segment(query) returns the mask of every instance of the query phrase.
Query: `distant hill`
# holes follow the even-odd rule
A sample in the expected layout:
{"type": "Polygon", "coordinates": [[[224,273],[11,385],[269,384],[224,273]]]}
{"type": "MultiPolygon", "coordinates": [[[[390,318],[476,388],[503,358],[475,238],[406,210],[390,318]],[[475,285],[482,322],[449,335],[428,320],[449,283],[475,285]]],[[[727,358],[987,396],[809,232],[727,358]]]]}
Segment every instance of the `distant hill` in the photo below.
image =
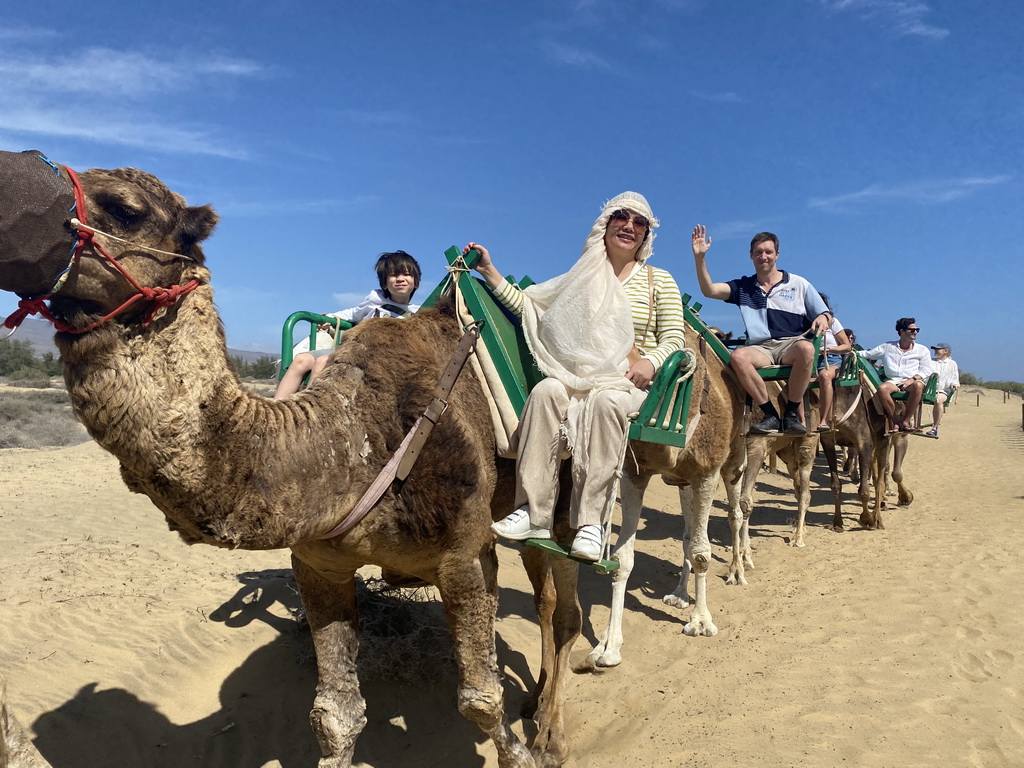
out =
{"type": "MultiPolygon", "coordinates": [[[[40,357],[48,351],[58,356],[57,348],[53,342],[54,331],[52,326],[49,322],[35,318],[27,318],[11,338],[12,341],[27,341],[31,346],[35,356],[40,357]]],[[[232,357],[239,357],[248,362],[255,361],[263,357],[280,357],[268,353],[237,350],[228,348],[228,354],[232,357]]]]}

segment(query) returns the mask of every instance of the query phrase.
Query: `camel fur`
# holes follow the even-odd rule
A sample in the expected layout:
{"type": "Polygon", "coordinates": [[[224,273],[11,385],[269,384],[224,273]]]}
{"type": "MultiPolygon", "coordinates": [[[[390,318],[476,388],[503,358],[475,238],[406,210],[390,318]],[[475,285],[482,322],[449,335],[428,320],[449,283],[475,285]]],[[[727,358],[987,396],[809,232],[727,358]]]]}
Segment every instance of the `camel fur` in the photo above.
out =
{"type": "Polygon", "coordinates": [[[6,684],[4,679],[0,677],[0,768],[51,768],[49,764],[36,749],[24,729],[9,708],[6,684]]]}
{"type": "MultiPolygon", "coordinates": [[[[367,720],[356,674],[357,629],[356,569],[371,563],[437,586],[451,625],[459,673],[458,710],[492,737],[502,768],[528,768],[536,763],[508,726],[496,659],[494,625],[497,601],[496,558],[490,522],[510,512],[512,464],[495,459],[493,430],[478,381],[467,370],[450,395],[451,407],[439,421],[407,481],[389,487],[371,514],[343,537],[319,540],[350,510],[399,445],[410,426],[423,411],[461,334],[450,305],[409,318],[369,320],[347,333],[321,376],[306,391],[279,402],[246,392],[228,363],[223,328],[214,307],[210,276],[199,243],[211,233],[218,218],[210,206],[190,207],[156,178],[139,170],[125,168],[81,173],[89,224],[130,241],[181,255],[174,258],[105,239],[106,248],[141,285],[170,287],[196,278],[201,285],[144,326],[145,300],[95,330],[84,334],[57,333],[72,407],[95,440],[119,459],[126,486],[149,497],[185,542],[244,549],[288,548],[316,650],[318,682],[310,720],[322,753],[319,768],[350,766],[356,740],[367,720]]],[[[50,306],[56,318],[80,329],[121,305],[135,290],[89,245],[50,306]]]]}

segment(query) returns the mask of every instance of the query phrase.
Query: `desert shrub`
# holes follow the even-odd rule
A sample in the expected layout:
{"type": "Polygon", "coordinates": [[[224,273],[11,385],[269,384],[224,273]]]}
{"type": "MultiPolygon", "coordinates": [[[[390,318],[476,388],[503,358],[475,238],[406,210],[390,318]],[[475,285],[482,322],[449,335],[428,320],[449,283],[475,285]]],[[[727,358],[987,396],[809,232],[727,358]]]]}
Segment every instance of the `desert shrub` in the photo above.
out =
{"type": "Polygon", "coordinates": [[[439,680],[454,673],[456,669],[453,643],[442,603],[435,597],[432,588],[406,589],[390,586],[383,579],[369,578],[356,582],[360,616],[360,645],[357,663],[361,677],[408,683],[439,680]]]}
{"type": "Polygon", "coordinates": [[[50,387],[50,376],[39,368],[25,367],[11,373],[8,377],[12,385],[17,387],[45,389],[50,387]]]}
{"type": "Polygon", "coordinates": [[[0,448],[27,448],[60,447],[80,444],[90,439],[86,431],[74,417],[66,392],[57,389],[27,390],[8,387],[0,390],[0,448]]]}

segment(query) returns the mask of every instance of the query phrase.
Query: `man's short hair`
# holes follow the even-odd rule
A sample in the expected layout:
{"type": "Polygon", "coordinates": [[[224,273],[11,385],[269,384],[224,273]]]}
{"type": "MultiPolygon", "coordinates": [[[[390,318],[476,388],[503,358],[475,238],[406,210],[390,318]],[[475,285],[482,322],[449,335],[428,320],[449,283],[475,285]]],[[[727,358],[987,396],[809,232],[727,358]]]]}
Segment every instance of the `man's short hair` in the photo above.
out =
{"type": "Polygon", "coordinates": [[[900,332],[910,327],[910,325],[917,323],[914,317],[903,317],[896,321],[895,327],[896,331],[900,332]]]}
{"type": "Polygon", "coordinates": [[[391,298],[387,288],[387,278],[392,275],[409,274],[414,280],[414,291],[420,286],[421,271],[417,261],[409,254],[403,250],[380,254],[375,267],[380,286],[387,298],[391,298]]]}
{"type": "Polygon", "coordinates": [[[779,242],[778,238],[774,233],[768,232],[760,232],[753,237],[750,244],[750,253],[753,253],[754,249],[759,243],[770,240],[774,243],[776,253],[779,253],[779,242]]]}

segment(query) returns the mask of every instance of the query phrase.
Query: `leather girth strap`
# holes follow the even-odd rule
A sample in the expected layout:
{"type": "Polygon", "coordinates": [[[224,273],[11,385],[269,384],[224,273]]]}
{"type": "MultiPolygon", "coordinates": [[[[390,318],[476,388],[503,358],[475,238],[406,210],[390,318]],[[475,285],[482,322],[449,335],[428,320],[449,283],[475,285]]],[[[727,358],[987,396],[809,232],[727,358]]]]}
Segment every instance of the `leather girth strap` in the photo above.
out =
{"type": "Polygon", "coordinates": [[[387,490],[396,479],[402,481],[408,477],[432,429],[448,407],[448,398],[469,356],[475,347],[483,321],[478,321],[468,326],[455,352],[441,376],[433,393],[433,398],[423,414],[419,416],[397,450],[350,512],[333,529],[317,538],[324,540],[342,535],[359,523],[376,505],[387,490]]]}

